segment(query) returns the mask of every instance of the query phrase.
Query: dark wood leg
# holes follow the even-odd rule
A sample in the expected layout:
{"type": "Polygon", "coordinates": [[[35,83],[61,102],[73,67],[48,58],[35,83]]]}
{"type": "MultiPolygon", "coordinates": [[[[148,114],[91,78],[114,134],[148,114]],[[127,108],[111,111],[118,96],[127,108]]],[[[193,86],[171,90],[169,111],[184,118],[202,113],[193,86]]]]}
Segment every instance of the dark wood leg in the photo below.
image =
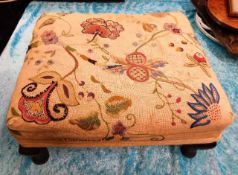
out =
{"type": "Polygon", "coordinates": [[[182,145],[180,148],[181,152],[183,155],[184,156],[188,158],[192,158],[195,157],[196,154],[199,149],[201,150],[210,149],[214,148],[217,144],[215,141],[214,143],[206,144],[200,144],[186,145],[182,145]]]}
{"type": "Polygon", "coordinates": [[[47,162],[49,158],[49,153],[47,148],[28,148],[22,147],[20,144],[19,146],[19,154],[27,156],[29,156],[33,159],[32,160],[35,164],[39,165],[43,164],[47,162]]]}

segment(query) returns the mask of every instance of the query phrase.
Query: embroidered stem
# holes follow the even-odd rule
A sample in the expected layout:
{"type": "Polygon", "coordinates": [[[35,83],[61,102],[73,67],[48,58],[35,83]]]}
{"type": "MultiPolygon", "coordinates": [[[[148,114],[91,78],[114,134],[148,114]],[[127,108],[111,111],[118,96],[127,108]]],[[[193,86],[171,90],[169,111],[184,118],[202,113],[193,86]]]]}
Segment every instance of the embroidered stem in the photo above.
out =
{"type": "Polygon", "coordinates": [[[171,80],[170,81],[167,77],[167,79],[161,78],[156,78],[156,84],[157,82],[157,81],[164,82],[174,85],[175,87],[178,86],[184,88],[185,88],[192,91],[192,92],[196,93],[196,91],[189,86],[184,84],[183,82],[178,82],[171,80]]]}
{"type": "Polygon", "coordinates": [[[211,77],[211,76],[207,70],[207,68],[206,70],[207,64],[196,62],[198,61],[194,60],[194,58],[187,54],[186,55],[186,56],[189,60],[193,62],[194,66],[199,66],[204,73],[209,77],[211,77]]]}
{"type": "Polygon", "coordinates": [[[131,125],[127,127],[127,131],[130,127],[131,129],[134,125],[135,127],[136,121],[136,116],[133,114],[128,114],[127,113],[126,118],[128,121],[133,120],[134,120],[132,124],[131,125]]]}
{"type": "MultiPolygon", "coordinates": [[[[69,26],[69,30],[66,32],[65,32],[63,36],[66,35],[67,35],[71,32],[72,28],[71,24],[69,22],[62,18],[58,16],[51,15],[47,15],[47,16],[59,19],[63,21],[69,26]]],[[[64,31],[64,30],[63,29],[63,31],[64,31]]]]}
{"type": "Polygon", "coordinates": [[[176,17],[169,13],[167,14],[174,19],[176,26],[178,25],[178,21],[176,17]]]}
{"type": "Polygon", "coordinates": [[[107,129],[107,132],[103,139],[103,140],[108,138],[110,131],[110,129],[109,124],[111,124],[104,119],[101,107],[100,103],[95,99],[95,101],[97,104],[100,112],[101,118],[106,125],[107,129]]]}
{"type": "MultiPolygon", "coordinates": [[[[204,52],[201,48],[197,46],[198,45],[193,42],[189,40],[182,34],[181,36],[189,43],[192,45],[193,45],[204,54],[204,52]]],[[[190,37],[189,35],[185,33],[187,35],[190,37]]]]}
{"type": "Polygon", "coordinates": [[[159,31],[153,34],[150,39],[142,44],[138,47],[136,48],[135,52],[136,52],[141,48],[153,40],[156,35],[166,31],[167,30],[163,30],[159,31]]]}
{"type": "Polygon", "coordinates": [[[64,79],[73,73],[78,67],[78,63],[77,58],[69,51],[70,50],[66,48],[68,47],[63,47],[68,54],[74,59],[74,64],[75,62],[74,67],[74,68],[64,76],[63,77],[62,79],[64,79]]]}
{"type": "Polygon", "coordinates": [[[90,41],[87,42],[90,43],[93,41],[94,41],[94,40],[99,33],[97,32],[96,32],[93,37],[90,41]]]}
{"type": "Polygon", "coordinates": [[[123,64],[127,64],[123,61],[122,60],[124,59],[121,59],[116,56],[112,54],[107,50],[101,46],[99,46],[101,45],[97,43],[97,39],[96,41],[95,39],[91,45],[100,50],[105,54],[109,56],[111,57],[109,58],[112,58],[116,63],[123,64]]]}
{"type": "MultiPolygon", "coordinates": [[[[102,120],[106,125],[107,129],[107,133],[106,134],[103,138],[104,139],[108,138],[110,131],[109,123],[110,125],[110,123],[105,120],[103,116],[102,109],[100,103],[95,99],[94,99],[96,103],[98,106],[100,114],[102,120]]],[[[79,82],[76,76],[76,72],[74,70],[74,76],[77,83],[79,84],[79,82]]],[[[88,94],[88,91],[83,87],[83,88],[88,94]]]]}
{"type": "Polygon", "coordinates": [[[186,123],[186,121],[176,114],[174,110],[173,110],[171,106],[172,104],[174,104],[169,102],[167,97],[163,94],[159,92],[158,93],[158,89],[157,92],[158,96],[163,96],[159,98],[163,99],[162,98],[162,97],[167,101],[165,102],[164,100],[164,104],[167,104],[172,115],[171,114],[172,119],[172,121],[174,117],[180,120],[181,122],[186,123]]]}

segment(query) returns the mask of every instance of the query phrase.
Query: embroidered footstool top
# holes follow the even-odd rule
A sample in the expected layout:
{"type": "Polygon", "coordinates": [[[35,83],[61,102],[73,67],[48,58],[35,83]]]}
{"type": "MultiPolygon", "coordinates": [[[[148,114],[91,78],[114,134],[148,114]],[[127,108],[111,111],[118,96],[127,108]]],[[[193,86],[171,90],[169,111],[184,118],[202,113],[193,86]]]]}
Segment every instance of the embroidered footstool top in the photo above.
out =
{"type": "Polygon", "coordinates": [[[35,25],[32,40],[19,76],[9,109],[7,121],[7,125],[10,131],[20,144],[26,147],[75,146],[119,146],[177,144],[188,144],[209,143],[219,140],[222,132],[235,119],[226,96],[194,34],[188,19],[180,12],[166,12],[140,15],[112,14],[47,13],[42,15],[35,25]]]}

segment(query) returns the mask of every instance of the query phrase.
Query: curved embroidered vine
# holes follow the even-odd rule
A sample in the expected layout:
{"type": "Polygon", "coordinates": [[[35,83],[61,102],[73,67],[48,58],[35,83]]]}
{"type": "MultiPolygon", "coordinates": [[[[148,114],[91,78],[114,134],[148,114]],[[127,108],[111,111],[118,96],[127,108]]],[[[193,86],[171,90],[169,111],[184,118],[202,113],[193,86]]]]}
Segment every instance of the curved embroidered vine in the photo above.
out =
{"type": "Polygon", "coordinates": [[[67,46],[63,48],[65,49],[65,51],[73,58],[74,62],[74,68],[69,72],[65,75],[64,75],[62,79],[64,79],[73,73],[74,73],[74,72],[78,67],[78,61],[76,57],[71,53],[69,48],[67,46]]]}
{"type": "Polygon", "coordinates": [[[172,109],[172,105],[180,102],[181,100],[181,98],[179,97],[177,98],[175,103],[169,102],[168,98],[169,98],[173,97],[169,94],[170,95],[166,96],[162,93],[157,90],[157,87],[156,90],[155,90],[157,94],[160,99],[161,100],[162,100],[163,105],[160,105],[159,108],[158,108],[157,104],[156,107],[157,109],[160,109],[164,108],[166,104],[168,106],[170,113],[171,111],[171,116],[172,120],[171,124],[174,126],[176,125],[175,120],[176,117],[182,124],[186,124],[187,122],[177,114],[180,114],[182,112],[181,109],[175,109],[177,110],[172,109]]]}
{"type": "Polygon", "coordinates": [[[191,62],[192,63],[187,63],[183,66],[190,67],[200,67],[200,68],[208,77],[212,77],[211,76],[207,69],[208,67],[208,65],[205,57],[201,54],[197,52],[198,53],[196,53],[192,56],[188,54],[186,54],[186,56],[191,62]]]}
{"type": "Polygon", "coordinates": [[[101,139],[106,140],[108,139],[106,138],[108,138],[110,133],[110,129],[109,125],[110,123],[105,120],[103,116],[102,109],[100,104],[95,98],[95,102],[97,103],[100,113],[102,121],[106,124],[107,130],[107,131],[106,135],[101,139]]]}
{"type": "Polygon", "coordinates": [[[134,127],[136,123],[136,118],[135,114],[129,113],[131,114],[127,114],[126,117],[126,119],[129,121],[133,120],[132,124],[129,126],[127,126],[127,129],[134,127]]]}
{"type": "Polygon", "coordinates": [[[144,46],[150,42],[155,38],[155,36],[166,31],[167,30],[162,30],[160,31],[159,31],[153,34],[150,38],[150,39],[143,43],[135,49],[135,53],[136,52],[144,46]]]}
{"type": "MultiPolygon", "coordinates": [[[[70,34],[72,29],[72,27],[70,23],[66,20],[63,18],[59,16],[49,15],[46,16],[48,17],[52,17],[50,19],[54,18],[57,19],[61,20],[62,21],[66,23],[64,24],[67,24],[69,28],[67,32],[66,32],[63,30],[61,34],[63,36],[69,37],[74,35],[70,34]]],[[[52,24],[56,21],[53,21],[49,24],[52,24]]]]}
{"type": "MultiPolygon", "coordinates": [[[[196,92],[194,89],[189,86],[185,84],[180,80],[178,81],[180,82],[174,81],[169,79],[169,77],[165,78],[159,77],[157,78],[156,79],[156,83],[158,83],[158,81],[167,83],[172,84],[175,88],[179,89],[180,90],[187,89],[193,92],[196,92]],[[183,88],[181,89],[178,88],[183,88]]],[[[161,86],[159,83],[158,85],[161,87],[161,86]]]]}

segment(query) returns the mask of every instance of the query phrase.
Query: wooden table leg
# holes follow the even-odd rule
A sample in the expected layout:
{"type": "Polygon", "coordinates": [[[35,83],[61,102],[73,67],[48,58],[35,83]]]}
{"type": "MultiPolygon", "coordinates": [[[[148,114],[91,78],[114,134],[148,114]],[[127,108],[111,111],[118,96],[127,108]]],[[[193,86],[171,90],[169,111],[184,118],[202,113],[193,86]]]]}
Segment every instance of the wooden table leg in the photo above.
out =
{"type": "Polygon", "coordinates": [[[43,164],[47,162],[49,158],[49,153],[47,148],[27,148],[20,145],[19,146],[19,154],[27,156],[30,156],[31,157],[33,162],[38,165],[39,165],[43,164]]]}

